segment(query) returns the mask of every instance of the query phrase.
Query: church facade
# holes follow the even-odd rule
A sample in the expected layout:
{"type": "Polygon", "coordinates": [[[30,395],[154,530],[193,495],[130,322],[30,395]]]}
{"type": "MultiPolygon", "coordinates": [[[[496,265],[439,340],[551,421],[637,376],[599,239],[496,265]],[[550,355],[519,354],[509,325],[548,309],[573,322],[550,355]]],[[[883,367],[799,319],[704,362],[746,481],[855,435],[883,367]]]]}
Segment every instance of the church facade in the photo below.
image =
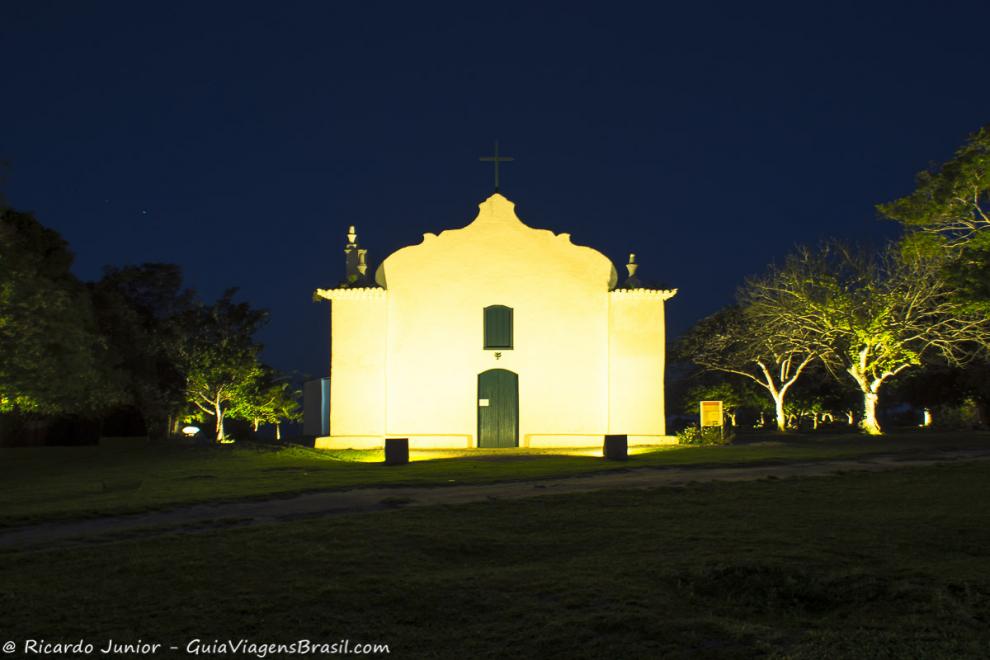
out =
{"type": "Polygon", "coordinates": [[[601,446],[604,434],[627,434],[631,445],[668,443],[664,420],[665,304],[677,291],[643,288],[636,278],[632,255],[627,279],[621,284],[612,262],[597,250],[572,244],[569,235],[528,227],[516,215],[513,203],[497,193],[480,204],[478,217],[465,227],[426,235],[420,244],[399,249],[383,261],[370,281],[365,252],[357,247],[353,227],[346,250],[349,276],[340,287],[317,290],[316,297],[331,301],[331,366],[329,384],[329,434],[316,439],[317,448],[380,448],[387,437],[409,438],[412,448],[538,447],[555,448],[601,446]]]}

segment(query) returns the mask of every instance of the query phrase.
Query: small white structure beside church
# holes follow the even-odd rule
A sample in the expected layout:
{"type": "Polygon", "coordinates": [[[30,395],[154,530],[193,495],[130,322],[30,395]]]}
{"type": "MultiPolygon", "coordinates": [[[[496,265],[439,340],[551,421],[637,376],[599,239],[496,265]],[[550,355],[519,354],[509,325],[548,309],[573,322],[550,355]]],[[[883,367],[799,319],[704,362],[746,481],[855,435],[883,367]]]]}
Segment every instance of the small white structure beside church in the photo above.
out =
{"type": "Polygon", "coordinates": [[[497,192],[482,203],[477,218],[464,228],[425,234],[422,243],[398,250],[383,261],[369,282],[364,250],[358,248],[352,227],[347,248],[348,279],[337,288],[317,290],[316,296],[331,301],[331,353],[329,435],[317,438],[317,448],[381,448],[386,437],[409,438],[411,448],[538,447],[600,447],[606,434],[627,434],[630,444],[665,444],[664,391],[665,345],[664,305],[677,291],[641,288],[631,254],[628,278],[621,285],[612,262],[597,250],[572,244],[569,235],[528,227],[515,215],[514,204],[497,192]]]}

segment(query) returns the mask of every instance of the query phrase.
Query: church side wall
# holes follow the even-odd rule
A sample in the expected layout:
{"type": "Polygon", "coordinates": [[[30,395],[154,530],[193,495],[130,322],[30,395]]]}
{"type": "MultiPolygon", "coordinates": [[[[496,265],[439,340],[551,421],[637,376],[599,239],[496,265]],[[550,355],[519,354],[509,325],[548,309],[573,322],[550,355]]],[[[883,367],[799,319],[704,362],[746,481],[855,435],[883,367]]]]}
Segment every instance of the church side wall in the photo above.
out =
{"type": "Polygon", "coordinates": [[[649,439],[634,436],[665,436],[664,384],[665,354],[665,333],[664,302],[659,298],[637,292],[615,291],[610,294],[609,327],[609,433],[630,435],[630,442],[649,439]]]}
{"type": "Polygon", "coordinates": [[[384,435],[386,341],[387,309],[385,292],[379,292],[366,298],[344,299],[333,299],[331,311],[331,332],[330,433],[336,446],[381,446],[384,435]]]}

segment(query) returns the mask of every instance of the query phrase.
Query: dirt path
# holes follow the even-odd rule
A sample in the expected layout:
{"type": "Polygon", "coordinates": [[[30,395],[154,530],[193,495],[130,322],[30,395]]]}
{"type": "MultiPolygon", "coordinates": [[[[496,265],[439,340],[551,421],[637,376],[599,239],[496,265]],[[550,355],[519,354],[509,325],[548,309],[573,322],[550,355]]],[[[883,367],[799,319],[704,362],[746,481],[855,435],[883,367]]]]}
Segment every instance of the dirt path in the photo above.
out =
{"type": "Polygon", "coordinates": [[[777,478],[826,476],[849,471],[882,471],[907,467],[920,467],[955,461],[990,460],[990,450],[965,450],[926,456],[873,456],[868,458],[753,466],[637,468],[563,478],[473,485],[421,487],[362,488],[340,491],[327,491],[263,500],[239,501],[184,506],[162,511],[89,519],[34,524],[0,531],[0,548],[9,550],[41,545],[45,546],[104,542],[129,538],[147,537],[177,532],[201,532],[224,528],[283,522],[304,518],[368,512],[394,508],[504,500],[615,489],[636,489],[683,485],[693,482],[716,481],[745,481],[771,477],[777,478]]]}

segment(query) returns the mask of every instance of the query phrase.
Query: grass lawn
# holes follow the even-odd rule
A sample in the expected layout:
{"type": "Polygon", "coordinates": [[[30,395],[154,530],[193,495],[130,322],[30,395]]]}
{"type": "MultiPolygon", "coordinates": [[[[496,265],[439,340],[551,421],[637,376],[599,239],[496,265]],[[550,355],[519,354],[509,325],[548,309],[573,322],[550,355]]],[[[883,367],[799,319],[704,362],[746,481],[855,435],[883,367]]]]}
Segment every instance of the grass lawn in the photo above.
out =
{"type": "Polygon", "coordinates": [[[511,450],[420,452],[413,458],[434,458],[399,467],[383,467],[381,452],[316,450],[299,447],[245,446],[192,447],[161,445],[128,448],[70,447],[0,449],[0,527],[45,519],[140,511],[186,503],[289,494],[314,490],[362,486],[432,485],[571,476],[594,471],[632,468],[813,460],[892,452],[909,453],[936,449],[990,447],[990,433],[917,433],[872,438],[853,434],[781,437],[776,435],[756,436],[764,442],[744,442],[728,447],[665,447],[634,456],[625,464],[606,462],[599,457],[554,455],[545,451],[511,450]]]}
{"type": "Polygon", "coordinates": [[[193,535],[122,541],[98,546],[0,553],[0,603],[3,639],[157,641],[182,647],[191,639],[289,642],[300,638],[389,643],[393,657],[730,658],[986,658],[990,650],[990,464],[983,462],[877,473],[599,493],[363,514],[193,535]]]}

